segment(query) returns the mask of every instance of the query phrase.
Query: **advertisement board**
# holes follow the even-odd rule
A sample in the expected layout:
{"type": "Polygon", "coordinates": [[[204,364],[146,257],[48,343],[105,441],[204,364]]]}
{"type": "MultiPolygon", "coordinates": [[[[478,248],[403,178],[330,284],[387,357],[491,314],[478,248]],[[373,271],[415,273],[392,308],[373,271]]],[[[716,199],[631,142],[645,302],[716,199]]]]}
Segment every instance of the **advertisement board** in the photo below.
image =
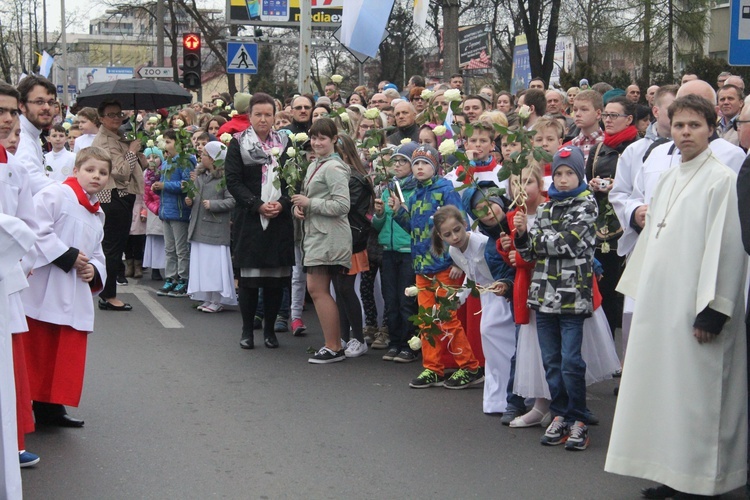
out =
{"type": "MultiPolygon", "coordinates": [[[[514,93],[519,90],[527,88],[532,77],[529,56],[529,52],[526,37],[522,35],[517,37],[513,53],[513,65],[511,81],[511,92],[514,93]]],[[[574,67],[575,46],[572,37],[561,36],[557,39],[554,58],[553,69],[550,79],[550,87],[559,84],[561,68],[568,72],[573,71],[574,67]]],[[[542,49],[542,56],[544,56],[544,49],[546,45],[546,40],[541,40],[540,45],[542,49]]]]}
{"type": "Polygon", "coordinates": [[[458,39],[459,47],[459,66],[463,69],[485,69],[491,67],[491,47],[490,34],[487,29],[488,25],[482,24],[476,25],[459,27],[458,39]]]}
{"type": "MultiPolygon", "coordinates": [[[[293,27],[299,25],[300,11],[300,0],[227,0],[227,22],[231,24],[282,27],[293,27]]],[[[340,26],[343,10],[344,0],[307,0],[312,2],[312,19],[313,27],[336,27],[340,26]]]]}
{"type": "Polygon", "coordinates": [[[121,79],[129,79],[134,77],[134,71],[132,67],[78,67],[78,83],[77,88],[82,91],[90,84],[111,81],[121,79]]]}

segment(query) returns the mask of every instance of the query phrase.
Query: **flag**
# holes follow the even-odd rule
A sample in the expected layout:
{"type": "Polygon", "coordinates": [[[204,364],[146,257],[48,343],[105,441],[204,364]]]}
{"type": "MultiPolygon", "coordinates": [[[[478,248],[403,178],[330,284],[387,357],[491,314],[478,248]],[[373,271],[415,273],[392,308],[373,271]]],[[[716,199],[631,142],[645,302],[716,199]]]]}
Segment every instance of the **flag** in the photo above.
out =
{"type": "Polygon", "coordinates": [[[374,57],[383,38],[394,0],[387,0],[375,2],[362,0],[345,0],[343,6],[340,42],[346,47],[352,50],[366,55],[370,57],[374,57]]]}
{"type": "Polygon", "coordinates": [[[414,4],[413,11],[413,18],[414,24],[422,28],[426,27],[426,22],[428,13],[429,5],[429,0],[413,0],[414,4]]]}
{"type": "Polygon", "coordinates": [[[54,62],[54,57],[49,54],[45,51],[43,51],[41,61],[39,64],[40,68],[39,73],[42,77],[48,78],[53,66],[54,62]]]}
{"type": "Polygon", "coordinates": [[[20,76],[19,77],[18,83],[19,83],[25,78],[28,76],[25,72],[22,72],[20,76]]]}

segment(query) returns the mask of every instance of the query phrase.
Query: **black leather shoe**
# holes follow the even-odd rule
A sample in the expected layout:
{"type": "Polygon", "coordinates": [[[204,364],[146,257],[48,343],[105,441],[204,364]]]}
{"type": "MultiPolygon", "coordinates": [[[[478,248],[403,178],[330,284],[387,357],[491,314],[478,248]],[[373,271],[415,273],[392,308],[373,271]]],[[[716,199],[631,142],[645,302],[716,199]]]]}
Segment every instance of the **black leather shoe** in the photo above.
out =
{"type": "Polygon", "coordinates": [[[73,417],[67,414],[64,414],[56,419],[56,421],[52,424],[62,427],[80,428],[84,426],[84,421],[73,417]]]}
{"type": "Polygon", "coordinates": [[[123,311],[131,311],[133,307],[129,304],[125,303],[121,306],[116,306],[105,300],[100,299],[98,303],[99,310],[123,311]]]}
{"type": "Polygon", "coordinates": [[[279,343],[277,338],[274,334],[273,336],[269,336],[265,337],[264,342],[265,346],[268,348],[277,348],[279,347],[279,343]]]}
{"type": "Polygon", "coordinates": [[[243,335],[240,342],[240,347],[243,349],[254,349],[254,341],[252,333],[251,333],[247,337],[243,332],[243,335]]]}
{"type": "Polygon", "coordinates": [[[671,498],[675,496],[678,492],[674,489],[666,485],[661,485],[657,487],[651,487],[642,489],[641,492],[643,498],[652,499],[662,499],[671,498]]]}

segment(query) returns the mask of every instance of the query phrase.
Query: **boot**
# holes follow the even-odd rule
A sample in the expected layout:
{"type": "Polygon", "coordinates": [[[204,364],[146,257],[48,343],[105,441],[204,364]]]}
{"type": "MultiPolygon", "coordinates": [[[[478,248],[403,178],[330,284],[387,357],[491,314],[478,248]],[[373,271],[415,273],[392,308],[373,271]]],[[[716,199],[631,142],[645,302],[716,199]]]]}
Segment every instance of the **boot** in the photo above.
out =
{"type": "Polygon", "coordinates": [[[243,329],[240,345],[242,349],[254,349],[254,338],[252,330],[248,332],[243,329]]]}
{"type": "Polygon", "coordinates": [[[126,259],[125,264],[125,272],[124,276],[127,278],[131,278],[134,277],[134,259],[126,259]]]}
{"type": "Polygon", "coordinates": [[[154,281],[162,281],[163,279],[159,269],[153,268],[152,267],[151,274],[151,279],[154,281]]]}
{"type": "Polygon", "coordinates": [[[139,279],[143,277],[143,269],[142,265],[143,261],[141,260],[136,260],[138,259],[134,260],[134,266],[133,277],[139,279]]]}

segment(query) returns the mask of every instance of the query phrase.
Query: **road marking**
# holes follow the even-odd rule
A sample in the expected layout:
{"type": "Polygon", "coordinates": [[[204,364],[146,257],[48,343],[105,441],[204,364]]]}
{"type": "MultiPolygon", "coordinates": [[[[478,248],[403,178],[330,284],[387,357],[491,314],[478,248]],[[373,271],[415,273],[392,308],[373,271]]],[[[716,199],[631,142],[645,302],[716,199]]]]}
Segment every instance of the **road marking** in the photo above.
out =
{"type": "Polygon", "coordinates": [[[118,289],[118,293],[123,294],[129,293],[135,295],[139,300],[163,326],[165,328],[184,328],[184,325],[178,320],[157,301],[152,295],[153,289],[139,285],[130,284],[127,289],[121,288],[118,289]]]}

